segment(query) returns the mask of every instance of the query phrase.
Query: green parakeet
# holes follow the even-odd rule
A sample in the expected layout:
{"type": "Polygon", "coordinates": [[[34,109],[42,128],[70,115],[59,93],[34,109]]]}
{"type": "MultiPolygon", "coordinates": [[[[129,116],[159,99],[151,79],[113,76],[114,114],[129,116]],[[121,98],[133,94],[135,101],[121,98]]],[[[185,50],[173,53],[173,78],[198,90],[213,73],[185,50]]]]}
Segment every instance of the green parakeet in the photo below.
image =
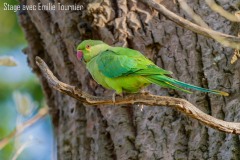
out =
{"type": "Polygon", "coordinates": [[[77,56],[78,60],[83,60],[86,64],[88,70],[96,82],[106,88],[109,89],[115,90],[117,94],[121,94],[123,91],[133,93],[139,92],[139,90],[145,87],[150,84],[156,84],[162,87],[164,87],[184,91],[184,92],[191,93],[190,91],[183,89],[186,88],[198,90],[204,92],[208,92],[225,96],[228,96],[228,93],[220,91],[207,89],[188,84],[169,77],[168,75],[173,73],[157,66],[138,51],[132,49],[121,47],[112,47],[99,40],[86,40],[78,45],[77,50],[77,56]]]}

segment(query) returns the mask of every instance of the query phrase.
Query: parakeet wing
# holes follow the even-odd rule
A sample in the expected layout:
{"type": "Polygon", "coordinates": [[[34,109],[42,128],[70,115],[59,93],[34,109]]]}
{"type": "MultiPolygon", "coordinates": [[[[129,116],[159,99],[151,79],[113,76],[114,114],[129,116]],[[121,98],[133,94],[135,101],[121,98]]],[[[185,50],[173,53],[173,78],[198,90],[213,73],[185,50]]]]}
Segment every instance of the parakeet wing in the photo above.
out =
{"type": "Polygon", "coordinates": [[[167,71],[162,69],[158,67],[152,62],[143,56],[140,52],[126,48],[115,47],[110,49],[109,49],[100,53],[97,58],[96,61],[98,65],[99,70],[106,76],[110,78],[113,78],[121,76],[132,75],[146,75],[153,74],[151,75],[158,74],[173,74],[169,71],[167,71]]]}

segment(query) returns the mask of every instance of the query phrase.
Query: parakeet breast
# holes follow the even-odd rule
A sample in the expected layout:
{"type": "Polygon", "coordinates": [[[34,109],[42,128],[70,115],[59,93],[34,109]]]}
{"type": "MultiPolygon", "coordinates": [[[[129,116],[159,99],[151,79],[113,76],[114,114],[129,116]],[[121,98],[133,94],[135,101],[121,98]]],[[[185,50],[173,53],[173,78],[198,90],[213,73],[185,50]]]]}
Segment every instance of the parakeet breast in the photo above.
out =
{"type": "Polygon", "coordinates": [[[99,71],[97,64],[95,61],[96,58],[94,58],[89,62],[88,62],[86,66],[88,70],[92,76],[95,81],[99,84],[100,84],[104,87],[110,89],[111,89],[107,84],[105,81],[105,76],[100,72],[99,71]]]}

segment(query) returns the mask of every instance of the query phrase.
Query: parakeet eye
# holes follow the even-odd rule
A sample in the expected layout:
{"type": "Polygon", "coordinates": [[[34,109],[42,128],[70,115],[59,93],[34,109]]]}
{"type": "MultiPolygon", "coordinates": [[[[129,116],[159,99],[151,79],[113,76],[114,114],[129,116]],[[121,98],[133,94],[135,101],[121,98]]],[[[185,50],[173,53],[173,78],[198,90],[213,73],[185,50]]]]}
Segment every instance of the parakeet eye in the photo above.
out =
{"type": "Polygon", "coordinates": [[[90,45],[86,45],[86,49],[90,49],[90,45]]]}

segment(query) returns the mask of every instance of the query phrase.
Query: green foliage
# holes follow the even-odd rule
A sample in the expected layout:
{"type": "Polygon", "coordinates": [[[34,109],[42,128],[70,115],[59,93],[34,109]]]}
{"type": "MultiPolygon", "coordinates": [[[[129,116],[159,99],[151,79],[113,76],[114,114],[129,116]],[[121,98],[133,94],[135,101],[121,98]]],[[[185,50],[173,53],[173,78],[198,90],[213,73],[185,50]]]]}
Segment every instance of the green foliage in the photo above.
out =
{"type": "MultiPolygon", "coordinates": [[[[17,114],[16,107],[13,101],[13,93],[17,91],[23,92],[25,93],[29,93],[34,101],[38,102],[39,106],[41,107],[43,99],[43,93],[40,85],[36,77],[31,76],[30,79],[19,82],[9,82],[6,80],[0,80],[0,118],[1,116],[0,125],[0,140],[10,134],[16,126],[16,120],[17,114]]],[[[18,0],[0,0],[0,54],[7,55],[10,50],[16,49],[20,46],[25,46],[26,42],[23,32],[19,25],[17,17],[17,13],[11,10],[4,10],[4,3],[7,3],[11,5],[18,5],[18,0]]],[[[7,160],[12,158],[14,149],[13,141],[6,145],[0,152],[0,160],[7,160]]],[[[12,59],[3,58],[1,55],[1,61],[0,65],[14,66],[14,63],[10,63],[12,59]]]]}
{"type": "MultiPolygon", "coordinates": [[[[4,138],[11,133],[15,126],[16,118],[16,113],[14,108],[14,104],[12,103],[6,102],[6,101],[4,102],[0,100],[0,115],[1,119],[0,128],[0,139],[2,139],[4,138]]],[[[0,149],[0,159],[3,160],[7,160],[11,158],[11,155],[14,147],[13,145],[13,141],[12,141],[6,145],[1,151],[0,149]]]]}
{"type": "MultiPolygon", "coordinates": [[[[8,101],[13,97],[13,92],[17,90],[23,92],[28,93],[33,97],[34,101],[38,102],[40,108],[43,100],[43,95],[40,84],[36,78],[37,77],[33,77],[25,81],[24,81],[16,83],[11,83],[0,81],[0,115],[1,119],[0,128],[0,139],[4,138],[5,137],[10,134],[15,127],[16,120],[16,116],[17,112],[16,111],[15,105],[12,101],[8,101]]],[[[0,159],[11,159],[14,148],[13,144],[13,140],[12,142],[8,144],[1,150],[0,151],[0,159]]]]}
{"type": "Polygon", "coordinates": [[[26,42],[24,38],[24,36],[17,19],[16,12],[10,10],[4,10],[4,5],[3,7],[4,2],[8,2],[7,3],[12,5],[16,5],[18,4],[16,0],[7,0],[9,1],[4,0],[0,0],[0,21],[1,25],[0,34],[0,48],[4,47],[5,48],[9,48],[14,47],[25,44],[26,42]]]}
{"type": "Polygon", "coordinates": [[[0,100],[3,101],[7,100],[8,98],[12,96],[12,93],[16,90],[27,92],[33,96],[33,99],[40,103],[43,99],[43,95],[40,84],[36,78],[32,78],[26,81],[15,83],[9,83],[0,81],[0,91],[1,89],[0,96],[0,100]]]}
{"type": "Polygon", "coordinates": [[[3,160],[7,160],[11,159],[12,155],[12,151],[14,150],[14,146],[13,143],[14,145],[13,140],[12,142],[6,145],[0,152],[0,159],[3,160]]]}

